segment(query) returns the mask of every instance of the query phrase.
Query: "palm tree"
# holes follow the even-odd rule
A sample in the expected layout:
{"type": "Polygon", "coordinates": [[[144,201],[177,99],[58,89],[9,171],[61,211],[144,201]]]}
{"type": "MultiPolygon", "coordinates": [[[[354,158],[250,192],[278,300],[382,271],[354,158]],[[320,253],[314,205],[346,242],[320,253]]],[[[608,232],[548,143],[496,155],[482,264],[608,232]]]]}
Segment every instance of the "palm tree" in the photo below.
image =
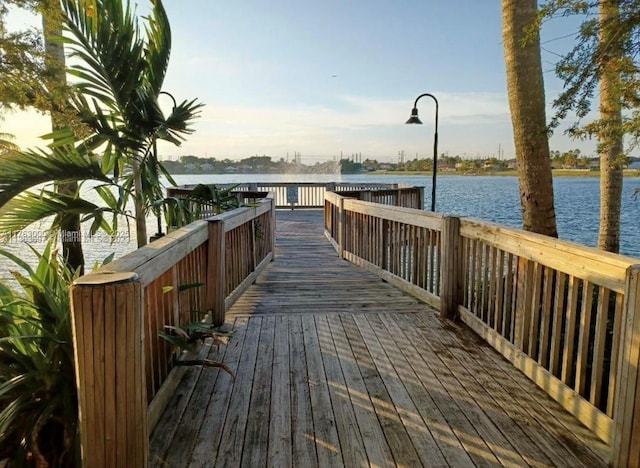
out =
{"type": "Polygon", "coordinates": [[[536,29],[534,37],[527,38],[526,28],[535,22],[537,11],[537,0],[502,0],[502,31],[507,78],[507,85],[519,177],[519,189],[524,229],[543,234],[557,237],[551,166],[545,112],[545,102],[541,63],[539,34],[536,29]]]}
{"type": "Polygon", "coordinates": [[[157,158],[157,140],[162,139],[180,144],[200,106],[195,100],[174,104],[172,112],[165,118],[158,103],[169,57],[170,43],[169,23],[160,0],[155,1],[144,30],[146,37],[139,37],[138,22],[120,0],[97,0],[94,6],[102,13],[95,19],[90,5],[81,0],[64,0],[65,26],[71,33],[69,41],[73,55],[80,60],[69,71],[80,79],[70,95],[70,103],[91,132],[81,142],[68,128],[48,135],[53,141],[49,149],[19,152],[2,158],[0,178],[0,230],[17,230],[52,215],[54,219],[53,228],[59,228],[70,215],[84,215],[86,220],[93,220],[92,231],[101,228],[108,230],[117,229],[117,214],[125,212],[128,199],[134,196],[139,246],[146,243],[146,214],[156,200],[163,198],[160,176],[164,173],[173,182],[157,158]],[[73,182],[88,179],[98,180],[107,185],[118,185],[118,198],[104,185],[96,189],[107,206],[100,207],[79,198],[78,191],[58,193],[46,188],[39,193],[20,193],[36,185],[49,182],[73,182]],[[113,216],[111,223],[105,222],[108,212],[113,216]],[[101,153],[99,160],[93,152],[99,149],[101,153]],[[117,37],[112,36],[112,31],[119,31],[117,37]]]}
{"type": "Polygon", "coordinates": [[[62,4],[67,18],[65,24],[70,34],[68,41],[72,57],[80,60],[68,70],[80,81],[75,85],[79,92],[73,98],[73,104],[84,122],[95,135],[105,139],[115,177],[121,180],[126,193],[134,197],[135,214],[138,245],[142,246],[147,243],[146,216],[154,201],[162,197],[160,177],[163,173],[173,182],[157,158],[157,141],[161,139],[179,145],[191,131],[190,126],[202,105],[195,100],[175,102],[170,114],[165,117],[159,105],[159,99],[167,69],[171,44],[170,25],[161,1],[152,0],[152,9],[147,17],[143,36],[136,17],[131,14],[128,3],[124,5],[122,0],[98,0],[88,3],[81,0],[63,0],[62,4]]]}

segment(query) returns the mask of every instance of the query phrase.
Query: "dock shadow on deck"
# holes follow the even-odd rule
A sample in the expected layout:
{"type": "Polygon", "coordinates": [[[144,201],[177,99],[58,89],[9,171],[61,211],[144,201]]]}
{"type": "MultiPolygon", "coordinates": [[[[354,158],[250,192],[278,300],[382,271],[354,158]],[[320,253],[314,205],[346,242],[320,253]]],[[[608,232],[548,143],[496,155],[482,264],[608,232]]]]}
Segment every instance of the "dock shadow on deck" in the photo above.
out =
{"type": "Polygon", "coordinates": [[[593,453],[605,447],[590,432],[463,325],[440,321],[435,310],[368,273],[339,258],[322,234],[322,211],[278,211],[276,259],[227,314],[227,327],[236,330],[226,346],[204,348],[210,359],[222,360],[235,371],[235,383],[229,375],[215,368],[193,368],[187,372],[151,438],[151,466],[293,466],[297,467],[424,466],[603,466],[603,462],[593,453]]]}

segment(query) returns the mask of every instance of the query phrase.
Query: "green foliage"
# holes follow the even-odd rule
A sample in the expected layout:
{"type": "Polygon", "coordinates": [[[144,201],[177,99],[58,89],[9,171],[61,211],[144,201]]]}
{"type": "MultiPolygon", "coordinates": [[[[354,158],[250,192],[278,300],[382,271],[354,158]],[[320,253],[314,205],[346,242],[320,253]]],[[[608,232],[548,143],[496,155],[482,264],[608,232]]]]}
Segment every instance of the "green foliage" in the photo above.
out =
{"type": "Polygon", "coordinates": [[[0,460],[9,459],[9,466],[44,466],[45,461],[56,466],[78,466],[77,403],[68,287],[74,276],[58,259],[48,243],[42,254],[38,254],[38,263],[35,269],[5,250],[0,252],[27,273],[13,273],[22,290],[20,294],[11,290],[7,285],[0,285],[0,460]]]}
{"type": "Polygon", "coordinates": [[[240,206],[239,200],[233,192],[238,185],[234,185],[229,187],[221,188],[213,184],[198,184],[192,191],[189,196],[189,198],[196,206],[200,206],[202,204],[213,205],[216,213],[217,214],[237,208],[240,206]]]}
{"type": "Polygon", "coordinates": [[[2,170],[0,177],[0,207],[4,206],[7,202],[22,192],[38,184],[54,181],[75,181],[92,179],[106,182],[110,180],[103,172],[97,158],[86,150],[84,146],[74,146],[72,134],[64,133],[72,139],[50,147],[50,151],[40,150],[31,150],[0,155],[0,163],[2,170]]]}
{"type": "Polygon", "coordinates": [[[640,64],[638,60],[640,49],[640,0],[621,0],[617,2],[619,15],[602,21],[597,14],[599,4],[597,0],[582,1],[578,0],[548,0],[541,8],[541,19],[546,18],[579,15],[583,17],[583,21],[576,35],[575,45],[572,50],[562,57],[556,65],[556,75],[565,82],[564,90],[553,103],[556,111],[551,123],[552,128],[558,127],[560,121],[568,116],[570,112],[574,112],[579,120],[567,131],[571,135],[581,138],[597,135],[606,130],[605,122],[600,119],[583,126],[580,123],[592,108],[593,100],[597,95],[599,81],[605,71],[616,74],[615,90],[620,96],[622,106],[626,111],[621,132],[632,137],[632,144],[637,146],[640,135],[640,64]],[[602,28],[611,28],[615,29],[614,40],[604,43],[598,41],[598,34],[602,28]],[[611,53],[617,50],[621,51],[618,57],[612,60],[611,53]]]}
{"type": "MultiPolygon", "coordinates": [[[[211,344],[218,345],[225,342],[226,339],[234,333],[232,332],[224,332],[206,322],[191,322],[181,327],[167,326],[163,327],[168,331],[158,331],[160,337],[171,344],[175,350],[183,351],[194,354],[199,352],[207,339],[210,339],[211,344]]],[[[227,365],[222,362],[204,358],[202,359],[181,359],[181,355],[175,354],[174,366],[193,366],[214,367],[222,369],[234,378],[233,370],[227,365]]]]}
{"type": "Polygon", "coordinates": [[[51,218],[52,222],[48,229],[54,234],[60,227],[65,217],[72,215],[84,215],[81,221],[91,221],[90,233],[94,234],[99,228],[110,234],[117,229],[119,216],[127,215],[123,196],[115,197],[110,189],[114,187],[112,179],[104,173],[104,158],[101,162],[90,150],[86,143],[94,145],[101,140],[78,142],[69,130],[60,130],[50,135],[54,141],[47,149],[20,151],[0,155],[0,164],[4,168],[0,175],[0,232],[16,232],[27,227],[33,223],[51,218]],[[104,183],[94,188],[102,200],[102,205],[96,205],[80,197],[81,184],[76,191],[71,193],[63,193],[53,189],[58,182],[96,180],[104,183]],[[38,189],[30,191],[34,186],[44,184],[38,189]]]}
{"type": "Polygon", "coordinates": [[[67,18],[65,25],[69,33],[65,41],[74,63],[68,71],[78,79],[75,86],[78,91],[71,101],[83,121],[95,135],[100,135],[106,139],[116,178],[121,178],[125,196],[142,197],[147,208],[163,196],[159,178],[164,175],[174,182],[157,158],[156,143],[159,138],[178,145],[193,131],[190,126],[199,113],[201,104],[194,100],[175,101],[171,113],[165,117],[159,104],[162,87],[168,64],[171,42],[170,25],[161,1],[153,1],[151,11],[141,27],[129,4],[119,0],[98,0],[88,3],[81,0],[63,0],[63,7],[67,18]],[[142,186],[136,186],[136,177],[141,178],[142,186]]]}
{"type": "Polygon", "coordinates": [[[160,209],[164,211],[167,225],[174,227],[180,227],[201,218],[204,210],[213,211],[218,214],[240,207],[240,203],[233,191],[238,185],[222,188],[212,184],[197,184],[187,197],[167,197],[156,200],[152,207],[158,216],[160,213],[160,209]]]}

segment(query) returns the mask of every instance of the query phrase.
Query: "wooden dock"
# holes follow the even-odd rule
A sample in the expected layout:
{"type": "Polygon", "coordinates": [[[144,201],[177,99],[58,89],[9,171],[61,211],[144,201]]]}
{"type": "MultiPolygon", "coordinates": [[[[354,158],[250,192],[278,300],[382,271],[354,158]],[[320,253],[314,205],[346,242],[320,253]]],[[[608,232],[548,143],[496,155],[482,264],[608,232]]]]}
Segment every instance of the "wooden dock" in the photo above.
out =
{"type": "Polygon", "coordinates": [[[206,347],[201,354],[222,361],[234,370],[235,380],[219,369],[192,367],[185,375],[151,437],[150,465],[160,467],[211,466],[337,467],[386,466],[603,466],[604,444],[464,325],[442,321],[436,311],[371,274],[339,258],[323,234],[321,210],[278,211],[275,259],[227,313],[226,328],[236,330],[226,345],[206,347]]]}

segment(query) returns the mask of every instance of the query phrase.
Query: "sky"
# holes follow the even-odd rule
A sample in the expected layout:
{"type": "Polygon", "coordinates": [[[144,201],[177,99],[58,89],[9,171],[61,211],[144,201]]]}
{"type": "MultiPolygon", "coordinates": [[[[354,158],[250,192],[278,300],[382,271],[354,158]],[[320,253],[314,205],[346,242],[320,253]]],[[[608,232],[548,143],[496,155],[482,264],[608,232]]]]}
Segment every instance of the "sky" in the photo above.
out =
{"type": "MultiPolygon", "coordinates": [[[[172,52],[164,88],[179,101],[196,98],[205,105],[191,135],[178,147],[166,143],[160,146],[161,155],[168,158],[184,155],[236,159],[265,154],[277,160],[300,153],[304,164],[357,154],[380,161],[397,162],[399,151],[404,151],[406,159],[432,157],[436,103],[425,97],[417,103],[424,126],[405,125],[416,97],[426,92],[435,95],[439,104],[439,152],[466,157],[514,157],[500,26],[500,0],[218,0],[163,0],[172,28],[172,52]]],[[[556,55],[572,44],[566,36],[575,30],[575,21],[559,19],[546,24],[542,29],[543,65],[549,119],[553,111],[550,104],[563,87],[552,71],[556,55]]],[[[44,145],[39,136],[48,133],[48,119],[31,112],[6,114],[0,124],[0,132],[13,134],[22,148],[44,145]]],[[[549,143],[552,150],[581,149],[583,154],[594,154],[595,143],[570,140],[558,129],[549,143]]],[[[25,25],[31,20],[23,14],[12,16],[14,26],[25,25]]],[[[143,14],[149,3],[138,0],[138,11],[143,14]]]]}

